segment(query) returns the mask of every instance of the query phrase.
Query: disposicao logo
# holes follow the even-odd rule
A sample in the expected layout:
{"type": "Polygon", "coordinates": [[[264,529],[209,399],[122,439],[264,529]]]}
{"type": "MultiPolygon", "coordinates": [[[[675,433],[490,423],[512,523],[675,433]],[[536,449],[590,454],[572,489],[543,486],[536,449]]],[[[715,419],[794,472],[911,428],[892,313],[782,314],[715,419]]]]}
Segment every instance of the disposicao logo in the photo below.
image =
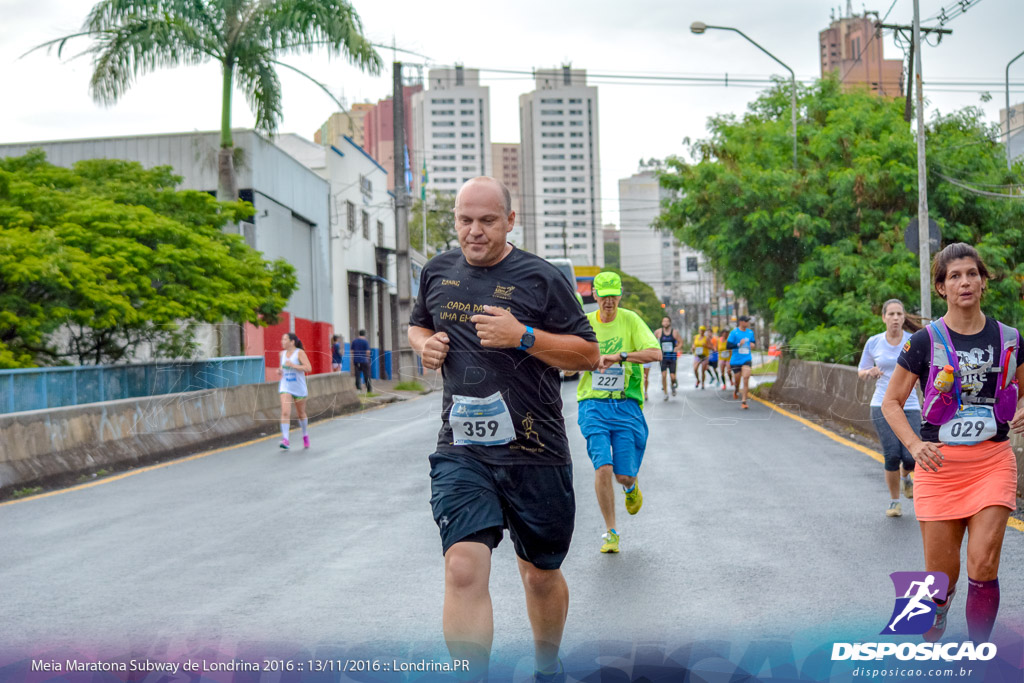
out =
{"type": "Polygon", "coordinates": [[[889,575],[894,585],[896,597],[895,605],[886,627],[879,634],[884,635],[900,634],[905,635],[917,635],[924,634],[934,625],[936,606],[935,599],[946,600],[949,582],[947,575],[941,572],[894,572],[889,575]]]}
{"type": "MultiPolygon", "coordinates": [[[[881,631],[879,635],[923,635],[935,624],[936,600],[947,600],[949,581],[947,575],[941,572],[895,572],[890,575],[895,591],[895,605],[885,628],[881,631]]],[[[953,642],[937,643],[930,642],[914,643],[878,642],[856,643],[833,643],[832,661],[851,660],[879,660],[894,655],[898,660],[989,661],[997,655],[997,647],[992,643],[973,643],[969,641],[962,643],[953,642]]]]}

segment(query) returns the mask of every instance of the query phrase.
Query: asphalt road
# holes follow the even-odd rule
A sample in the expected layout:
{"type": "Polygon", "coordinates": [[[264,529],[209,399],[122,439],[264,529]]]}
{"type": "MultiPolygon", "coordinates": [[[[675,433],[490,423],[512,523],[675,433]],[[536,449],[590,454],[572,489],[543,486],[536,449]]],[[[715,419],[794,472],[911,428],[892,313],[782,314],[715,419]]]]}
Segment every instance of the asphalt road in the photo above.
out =
{"type": "MultiPolygon", "coordinates": [[[[311,450],[279,451],[274,437],[48,497],[0,505],[0,653],[8,664],[22,656],[63,655],[69,650],[93,657],[143,653],[156,657],[189,653],[228,658],[244,651],[285,653],[289,656],[444,657],[441,623],[443,560],[429,505],[428,462],[439,422],[440,392],[313,426],[311,450]]],[[[885,518],[887,495],[879,462],[755,401],[748,412],[714,386],[698,392],[682,372],[680,394],[665,403],[654,376],[646,412],[651,433],[640,477],[645,506],[635,518],[626,514],[618,493],[621,554],[599,554],[603,526],[593,491],[593,470],[576,423],[575,382],[563,386],[564,410],[574,461],[578,511],[573,546],[563,568],[572,594],[564,651],[612,640],[634,650],[643,645],[774,639],[792,642],[843,632],[874,640],[893,608],[890,572],[923,570],[921,540],[911,501],[905,501],[903,518],[885,518]]],[[[495,660],[517,671],[529,666],[532,642],[511,543],[507,540],[494,552],[491,584],[495,616],[495,660]]],[[[1002,607],[996,635],[1019,643],[1024,632],[1024,533],[1008,528],[1002,554],[1002,607]]],[[[966,632],[962,596],[952,611],[949,634],[966,632]]]]}

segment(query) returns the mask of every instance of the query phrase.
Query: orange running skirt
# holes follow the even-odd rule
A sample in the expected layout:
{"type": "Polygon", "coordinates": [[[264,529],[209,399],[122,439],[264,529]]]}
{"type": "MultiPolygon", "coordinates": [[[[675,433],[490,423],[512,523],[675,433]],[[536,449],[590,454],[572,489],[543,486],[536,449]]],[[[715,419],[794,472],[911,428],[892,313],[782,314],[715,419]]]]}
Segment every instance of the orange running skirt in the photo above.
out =
{"type": "Polygon", "coordinates": [[[1009,441],[997,442],[986,441],[972,446],[945,445],[941,447],[944,458],[942,467],[936,472],[925,471],[923,467],[916,468],[914,475],[914,506],[916,518],[920,521],[952,520],[969,518],[988,506],[1004,506],[1012,510],[1016,510],[1016,488],[1017,472],[1016,459],[1009,441]]]}

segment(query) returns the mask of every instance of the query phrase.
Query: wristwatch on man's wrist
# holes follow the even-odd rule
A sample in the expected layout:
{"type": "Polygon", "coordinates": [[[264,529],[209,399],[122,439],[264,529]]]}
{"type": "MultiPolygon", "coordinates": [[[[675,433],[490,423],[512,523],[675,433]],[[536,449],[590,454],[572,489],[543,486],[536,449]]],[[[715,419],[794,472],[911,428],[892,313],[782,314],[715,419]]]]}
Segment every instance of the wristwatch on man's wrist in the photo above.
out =
{"type": "Polygon", "coordinates": [[[525,351],[532,347],[535,342],[534,329],[530,326],[526,326],[526,331],[522,336],[517,350],[525,351]]]}
{"type": "Polygon", "coordinates": [[[624,352],[620,352],[620,363],[625,362],[627,361],[628,357],[628,352],[622,351],[624,352]]]}

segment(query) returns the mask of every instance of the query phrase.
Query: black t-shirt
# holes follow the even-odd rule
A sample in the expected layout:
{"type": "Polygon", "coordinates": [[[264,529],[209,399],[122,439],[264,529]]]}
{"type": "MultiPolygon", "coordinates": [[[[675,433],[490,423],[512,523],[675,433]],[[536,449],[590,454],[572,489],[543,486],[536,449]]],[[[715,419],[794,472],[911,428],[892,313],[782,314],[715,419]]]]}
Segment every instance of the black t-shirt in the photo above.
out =
{"type": "MultiPolygon", "coordinates": [[[[973,335],[961,335],[949,328],[949,337],[959,359],[960,370],[963,374],[961,381],[962,395],[994,399],[1000,374],[987,372],[988,368],[1000,366],[1002,359],[998,357],[1000,350],[1000,335],[998,322],[987,316],[985,326],[981,332],[973,335]]],[[[931,362],[931,342],[927,328],[914,333],[904,347],[898,359],[898,364],[919,377],[922,392],[926,394],[931,362]]],[[[939,442],[939,427],[922,420],[921,437],[924,441],[939,442]]],[[[999,442],[1008,440],[1009,424],[997,421],[997,434],[989,440],[999,442]]],[[[1019,333],[1016,351],[1018,367],[1024,359],[1020,346],[1019,333]]]]}
{"type": "Polygon", "coordinates": [[[571,462],[562,413],[560,371],[517,349],[492,349],[482,347],[471,318],[489,305],[507,309],[523,324],[549,333],[574,335],[596,343],[596,336],[566,279],[551,263],[515,247],[503,260],[491,267],[469,266],[459,248],[440,254],[427,263],[422,272],[419,293],[410,318],[411,325],[449,334],[449,350],[442,368],[444,385],[441,429],[438,436],[437,452],[470,454],[489,464],[541,464],[562,465],[571,462]],[[454,395],[484,398],[500,391],[509,411],[517,438],[504,445],[454,445],[449,419],[454,395]]]}

